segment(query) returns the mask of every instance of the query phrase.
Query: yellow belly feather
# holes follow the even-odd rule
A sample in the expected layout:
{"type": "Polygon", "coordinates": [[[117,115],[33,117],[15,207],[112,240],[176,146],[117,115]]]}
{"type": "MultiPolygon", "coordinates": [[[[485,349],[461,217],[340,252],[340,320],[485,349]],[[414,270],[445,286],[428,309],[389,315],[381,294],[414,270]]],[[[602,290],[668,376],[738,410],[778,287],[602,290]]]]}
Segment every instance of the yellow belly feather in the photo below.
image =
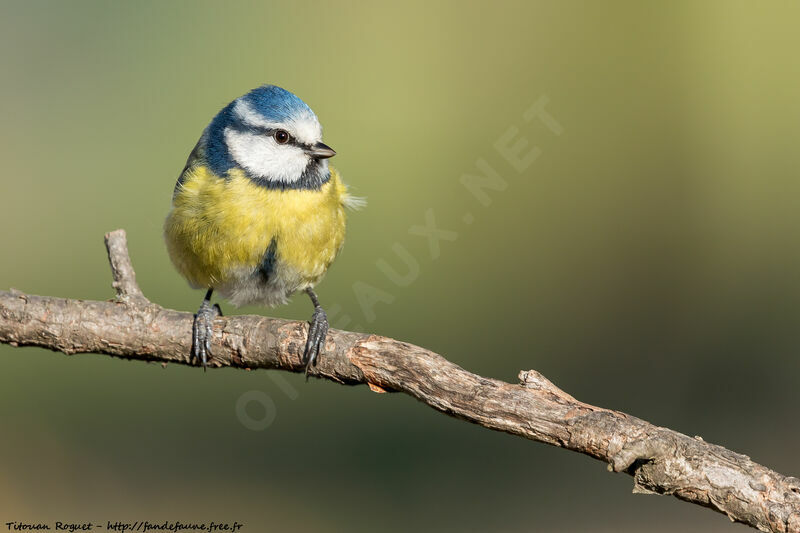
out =
{"type": "Polygon", "coordinates": [[[239,170],[232,170],[226,180],[216,176],[206,166],[200,165],[189,169],[173,200],[173,208],[165,223],[165,235],[170,256],[178,271],[195,287],[215,287],[229,282],[244,269],[255,269],[261,262],[271,240],[275,237],[277,246],[276,260],[280,267],[292,270],[301,286],[312,286],[320,280],[343,244],[345,229],[345,216],[343,204],[347,199],[347,192],[336,171],[331,168],[331,179],[318,190],[273,190],[256,185],[239,170]]]}

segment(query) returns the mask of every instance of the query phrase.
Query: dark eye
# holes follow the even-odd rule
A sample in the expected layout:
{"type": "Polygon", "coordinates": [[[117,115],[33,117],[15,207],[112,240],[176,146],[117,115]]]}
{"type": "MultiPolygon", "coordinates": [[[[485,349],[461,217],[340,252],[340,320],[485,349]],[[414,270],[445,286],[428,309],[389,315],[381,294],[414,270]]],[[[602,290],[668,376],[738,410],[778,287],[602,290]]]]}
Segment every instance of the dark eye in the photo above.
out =
{"type": "Polygon", "coordinates": [[[278,144],[285,144],[289,141],[290,137],[290,135],[284,130],[279,129],[275,131],[274,136],[278,144]]]}

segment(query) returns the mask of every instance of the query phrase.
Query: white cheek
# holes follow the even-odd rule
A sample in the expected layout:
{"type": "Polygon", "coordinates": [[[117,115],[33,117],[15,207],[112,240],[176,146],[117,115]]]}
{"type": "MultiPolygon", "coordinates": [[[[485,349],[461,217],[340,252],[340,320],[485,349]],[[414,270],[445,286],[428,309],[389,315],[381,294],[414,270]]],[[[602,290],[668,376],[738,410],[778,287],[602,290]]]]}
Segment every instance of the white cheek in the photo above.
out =
{"type": "Polygon", "coordinates": [[[308,155],[301,149],[295,146],[287,145],[278,145],[272,137],[244,132],[239,132],[228,127],[224,133],[226,143],[234,160],[249,173],[258,177],[287,183],[291,183],[299,180],[309,161],[308,155]]]}

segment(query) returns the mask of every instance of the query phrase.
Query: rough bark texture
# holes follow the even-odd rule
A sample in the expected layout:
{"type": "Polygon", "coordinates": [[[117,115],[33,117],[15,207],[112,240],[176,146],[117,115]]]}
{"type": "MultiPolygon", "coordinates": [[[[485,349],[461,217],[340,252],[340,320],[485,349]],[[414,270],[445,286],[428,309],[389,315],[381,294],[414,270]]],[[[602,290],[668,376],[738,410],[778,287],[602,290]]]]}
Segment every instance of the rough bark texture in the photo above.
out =
{"type": "MultiPolygon", "coordinates": [[[[609,470],[633,475],[635,492],[666,494],[722,512],[731,519],[765,531],[800,533],[800,479],[782,475],[724,448],[649,423],[629,415],[579,402],[534,370],[519,372],[519,383],[512,384],[475,375],[423,348],[380,336],[330,330],[324,352],[311,374],[346,384],[368,384],[374,392],[401,391],[446,414],[489,428],[580,452],[609,463],[609,470]]],[[[148,301],[137,287],[122,229],[105,236],[118,298],[106,302],[60,299],[0,291],[0,341],[16,346],[38,346],[70,354],[91,352],[141,360],[190,364],[193,315],[165,309],[148,301]]],[[[211,367],[264,368],[303,372],[301,358],[308,324],[258,316],[232,316],[216,318],[211,367]]]]}

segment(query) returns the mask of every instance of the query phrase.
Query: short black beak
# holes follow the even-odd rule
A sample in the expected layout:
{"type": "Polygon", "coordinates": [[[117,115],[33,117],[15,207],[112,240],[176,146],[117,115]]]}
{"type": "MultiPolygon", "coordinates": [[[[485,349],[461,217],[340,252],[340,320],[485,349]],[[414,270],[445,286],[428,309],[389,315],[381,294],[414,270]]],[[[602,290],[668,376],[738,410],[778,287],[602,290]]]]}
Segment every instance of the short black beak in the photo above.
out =
{"type": "Polygon", "coordinates": [[[316,142],[308,151],[312,156],[318,159],[324,159],[332,157],[337,154],[333,149],[321,142],[316,142]]]}

